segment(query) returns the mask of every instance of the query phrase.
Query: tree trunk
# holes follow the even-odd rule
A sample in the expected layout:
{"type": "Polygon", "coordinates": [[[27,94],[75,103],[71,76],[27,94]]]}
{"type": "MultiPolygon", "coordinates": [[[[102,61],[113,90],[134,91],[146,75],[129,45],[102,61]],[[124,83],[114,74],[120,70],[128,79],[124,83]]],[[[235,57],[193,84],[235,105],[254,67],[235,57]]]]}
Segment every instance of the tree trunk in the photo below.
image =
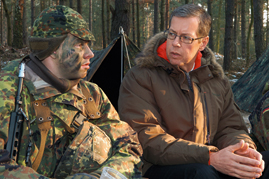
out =
{"type": "Polygon", "coordinates": [[[261,56],[265,49],[263,33],[263,0],[257,0],[253,1],[254,19],[254,35],[255,45],[256,59],[259,59],[260,55],[261,56]]]}
{"type": "Polygon", "coordinates": [[[245,3],[246,5],[245,0],[241,0],[241,48],[242,58],[246,58],[246,16],[245,5],[245,3]]]}
{"type": "Polygon", "coordinates": [[[185,4],[188,4],[189,2],[189,0],[185,0],[185,4]]]}
{"type": "Polygon", "coordinates": [[[237,15],[238,17],[237,12],[238,14],[237,0],[233,0],[235,1],[234,14],[234,21],[233,36],[233,47],[235,48],[232,48],[233,52],[232,55],[233,53],[233,59],[236,60],[237,58],[237,23],[238,19],[237,15]]]}
{"type": "Polygon", "coordinates": [[[35,0],[31,0],[31,26],[33,26],[35,19],[35,0]]]}
{"type": "Polygon", "coordinates": [[[61,5],[65,5],[65,0],[60,0],[59,3],[61,5]]]}
{"type": "MultiPolygon", "coordinates": [[[[89,30],[92,31],[92,12],[93,14],[92,5],[92,0],[89,0],[89,30]]],[[[71,1],[70,0],[70,2],[71,2],[71,1]]],[[[71,5],[71,4],[70,3],[70,5],[71,5]]]]}
{"type": "Polygon", "coordinates": [[[106,6],[107,4],[106,9],[107,14],[106,18],[107,16],[106,24],[107,32],[106,33],[108,45],[110,41],[110,17],[111,19],[110,12],[110,1],[108,0],[106,0],[106,6]]]}
{"type": "Polygon", "coordinates": [[[3,8],[2,1],[0,1],[0,37],[1,35],[0,41],[0,45],[2,45],[3,41],[3,29],[2,31],[3,25],[3,10],[2,6],[3,8]]]}
{"type": "Polygon", "coordinates": [[[223,67],[225,71],[229,71],[230,69],[230,64],[232,56],[231,55],[232,41],[233,22],[234,12],[234,0],[225,0],[225,16],[226,20],[225,29],[225,40],[224,45],[225,43],[224,50],[224,60],[223,67]]]}
{"type": "Polygon", "coordinates": [[[253,24],[254,17],[253,10],[253,0],[249,1],[251,2],[251,20],[249,26],[247,40],[247,52],[246,67],[250,66],[249,65],[250,56],[249,49],[250,42],[251,32],[251,28],[253,24]]]}
{"type": "Polygon", "coordinates": [[[158,28],[159,30],[159,12],[158,8],[159,10],[159,5],[158,0],[154,0],[154,32],[153,33],[155,34],[159,32],[158,28]]]}
{"type": "Polygon", "coordinates": [[[27,22],[26,24],[27,19],[26,6],[26,1],[24,0],[23,7],[23,22],[22,20],[23,24],[23,46],[26,46],[27,42],[27,35],[28,37],[27,30],[27,22]]]}
{"type": "MultiPolygon", "coordinates": [[[[92,29],[92,0],[89,0],[89,29],[92,33],[93,32],[92,29]]],[[[89,45],[90,47],[93,43],[91,40],[89,43],[89,45]]],[[[70,8],[73,3],[71,5],[72,0],[70,0],[70,8]]]]}
{"type": "Polygon", "coordinates": [[[165,17],[166,20],[165,29],[168,29],[169,27],[169,0],[166,0],[166,4],[165,17]]]}
{"type": "Polygon", "coordinates": [[[105,0],[102,0],[102,35],[103,39],[102,37],[103,41],[103,48],[107,47],[106,46],[106,41],[105,26],[105,0]]]}
{"type": "Polygon", "coordinates": [[[16,48],[22,48],[23,46],[23,25],[22,21],[23,13],[23,6],[24,0],[16,0],[15,11],[14,19],[13,24],[14,22],[13,28],[17,30],[13,30],[13,41],[12,46],[16,48]]]}
{"type": "MultiPolygon", "coordinates": [[[[147,16],[142,16],[147,18],[145,18],[146,30],[145,31],[146,33],[144,37],[146,37],[147,40],[150,36],[150,33],[149,35],[150,31],[149,28],[150,30],[149,24],[150,20],[150,16],[148,12],[146,15],[147,16]]],[[[149,6],[148,8],[149,4],[150,3],[146,3],[146,9],[149,9],[149,6]]]]}
{"type": "Polygon", "coordinates": [[[267,0],[267,17],[266,30],[267,28],[266,33],[266,46],[265,44],[266,47],[264,48],[267,48],[269,41],[269,7],[268,3],[269,5],[269,0],[267,0]]]}
{"type": "Polygon", "coordinates": [[[5,0],[2,0],[3,6],[5,11],[5,15],[7,20],[8,33],[7,42],[8,40],[8,45],[11,46],[12,44],[11,29],[11,21],[10,16],[11,12],[9,12],[9,11],[6,4],[5,0]]]}
{"type": "Polygon", "coordinates": [[[217,38],[216,44],[216,48],[217,46],[216,52],[218,52],[219,54],[220,50],[220,26],[221,18],[221,14],[222,0],[220,0],[219,3],[218,20],[217,18],[217,29],[216,29],[217,31],[217,35],[216,40],[217,38]]]}
{"type": "Polygon", "coordinates": [[[132,21],[133,35],[132,33],[133,37],[133,42],[135,43],[136,42],[135,31],[135,23],[136,25],[135,20],[135,0],[132,0],[132,21]]]}
{"type": "MultiPolygon", "coordinates": [[[[209,35],[209,48],[213,51],[214,51],[214,47],[213,38],[214,40],[213,35],[213,26],[211,26],[211,29],[209,35]]],[[[211,17],[211,18],[213,22],[212,11],[212,0],[207,0],[208,12],[208,13],[211,17]]]]}
{"type": "Polygon", "coordinates": [[[137,7],[137,11],[136,16],[137,16],[136,20],[137,24],[137,45],[140,49],[140,25],[139,12],[139,8],[140,10],[139,5],[139,0],[136,0],[137,7]]]}
{"type": "Polygon", "coordinates": [[[165,30],[164,25],[164,8],[165,8],[164,4],[164,0],[161,0],[160,11],[160,31],[164,31],[165,30]]]}
{"type": "Polygon", "coordinates": [[[130,28],[129,15],[129,5],[127,1],[128,0],[115,0],[115,11],[113,14],[112,20],[111,35],[111,39],[113,39],[118,36],[119,32],[119,28],[121,25],[123,29],[126,35],[127,34],[128,36],[130,28]]]}
{"type": "MultiPolygon", "coordinates": [[[[141,44],[145,44],[146,34],[146,20],[147,14],[146,16],[145,10],[142,10],[141,13],[141,17],[145,17],[140,19],[141,21],[140,20],[141,26],[140,31],[142,32],[141,39],[141,44]]],[[[145,3],[144,5],[143,3],[141,9],[144,9],[145,3]]]]}
{"type": "MultiPolygon", "coordinates": [[[[69,0],[69,7],[73,9],[74,9],[73,2],[73,0],[69,0]]],[[[92,0],[88,0],[90,1],[92,0]]]]}
{"type": "Polygon", "coordinates": [[[81,14],[82,12],[82,1],[81,0],[77,0],[77,12],[81,14]]]}
{"type": "Polygon", "coordinates": [[[45,8],[45,0],[40,0],[40,11],[42,12],[45,8]]]}

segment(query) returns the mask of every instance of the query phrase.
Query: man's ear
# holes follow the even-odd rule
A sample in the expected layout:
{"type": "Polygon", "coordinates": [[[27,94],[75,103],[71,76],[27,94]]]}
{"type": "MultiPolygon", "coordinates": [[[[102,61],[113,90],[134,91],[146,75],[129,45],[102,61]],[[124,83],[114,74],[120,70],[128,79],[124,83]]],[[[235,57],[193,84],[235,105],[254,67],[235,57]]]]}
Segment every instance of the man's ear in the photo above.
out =
{"type": "Polygon", "coordinates": [[[207,36],[203,38],[199,48],[199,51],[203,51],[207,45],[209,41],[209,36],[207,36]]]}

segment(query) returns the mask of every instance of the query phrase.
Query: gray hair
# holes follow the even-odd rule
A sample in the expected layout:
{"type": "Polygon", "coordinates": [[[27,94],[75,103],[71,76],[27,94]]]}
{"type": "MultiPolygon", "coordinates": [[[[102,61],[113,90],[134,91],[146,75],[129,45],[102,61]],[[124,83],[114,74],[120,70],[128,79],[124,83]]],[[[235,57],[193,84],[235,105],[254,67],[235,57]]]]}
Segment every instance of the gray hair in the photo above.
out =
{"type": "Polygon", "coordinates": [[[197,5],[191,4],[185,4],[175,9],[171,14],[169,22],[169,27],[171,26],[171,22],[173,17],[186,17],[184,18],[193,17],[198,17],[199,21],[199,25],[197,35],[200,36],[204,36],[202,37],[208,36],[211,26],[211,16],[201,7],[197,5]]]}

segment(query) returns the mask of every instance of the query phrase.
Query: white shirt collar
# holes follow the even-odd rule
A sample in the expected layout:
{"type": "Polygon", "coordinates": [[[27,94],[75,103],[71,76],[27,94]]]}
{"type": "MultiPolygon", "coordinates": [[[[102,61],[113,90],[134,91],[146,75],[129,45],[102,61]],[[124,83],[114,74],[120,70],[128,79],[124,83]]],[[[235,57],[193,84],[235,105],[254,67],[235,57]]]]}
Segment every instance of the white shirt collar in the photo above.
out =
{"type": "Polygon", "coordinates": [[[192,72],[195,66],[195,62],[191,70],[192,72]]]}

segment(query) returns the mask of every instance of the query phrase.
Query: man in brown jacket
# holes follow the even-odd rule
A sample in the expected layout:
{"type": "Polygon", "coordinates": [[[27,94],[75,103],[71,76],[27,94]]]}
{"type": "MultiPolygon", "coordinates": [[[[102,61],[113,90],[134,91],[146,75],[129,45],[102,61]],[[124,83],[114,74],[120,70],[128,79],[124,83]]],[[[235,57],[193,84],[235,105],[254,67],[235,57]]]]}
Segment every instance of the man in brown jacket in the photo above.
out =
{"type": "Polygon", "coordinates": [[[127,121],[138,133],[143,149],[143,158],[144,162],[143,171],[144,177],[156,179],[173,178],[230,178],[234,177],[241,178],[258,178],[262,175],[265,179],[267,173],[264,169],[266,158],[256,151],[256,146],[249,136],[245,124],[235,103],[228,79],[225,76],[221,66],[216,62],[213,52],[207,46],[209,39],[208,35],[211,27],[211,17],[199,6],[190,4],[179,7],[171,13],[170,26],[167,31],[157,34],[148,41],[143,51],[136,59],[137,65],[130,70],[125,76],[120,89],[119,104],[119,112],[121,119],[127,121]]]}

